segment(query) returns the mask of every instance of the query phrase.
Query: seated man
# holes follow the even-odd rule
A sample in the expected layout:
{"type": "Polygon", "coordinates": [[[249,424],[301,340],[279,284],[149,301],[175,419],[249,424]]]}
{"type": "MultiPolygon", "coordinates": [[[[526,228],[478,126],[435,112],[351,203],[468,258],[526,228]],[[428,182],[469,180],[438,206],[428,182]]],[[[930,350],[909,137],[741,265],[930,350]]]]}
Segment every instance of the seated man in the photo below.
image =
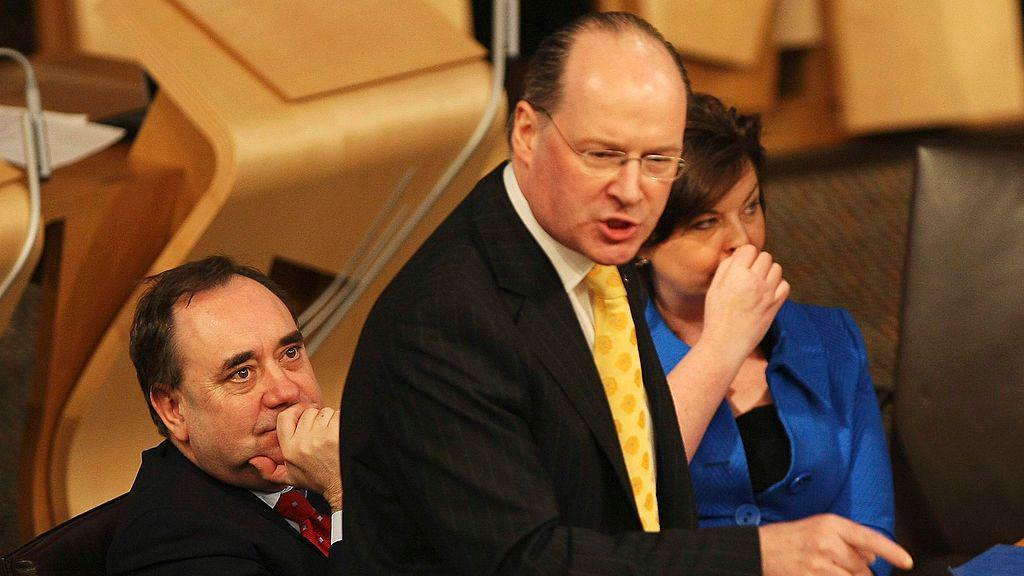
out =
{"type": "Polygon", "coordinates": [[[328,555],[337,557],[342,501],[338,448],[339,415],[332,407],[320,407],[321,393],[293,316],[285,304],[282,290],[257,270],[238,266],[225,257],[213,257],[176,267],[147,280],[151,284],[140,300],[131,330],[130,353],[154,422],[166,441],[142,454],[142,465],[123,507],[108,555],[109,574],[243,574],[308,575],[328,573],[328,555]]]}

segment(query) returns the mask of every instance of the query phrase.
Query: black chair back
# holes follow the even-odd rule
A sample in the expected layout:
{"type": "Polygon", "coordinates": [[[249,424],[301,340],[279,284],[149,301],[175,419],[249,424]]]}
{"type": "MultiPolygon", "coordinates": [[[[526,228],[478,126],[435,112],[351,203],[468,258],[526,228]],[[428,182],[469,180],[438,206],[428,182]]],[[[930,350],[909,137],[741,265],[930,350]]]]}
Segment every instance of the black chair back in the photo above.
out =
{"type": "Polygon", "coordinates": [[[0,576],[84,576],[105,574],[107,553],[117,521],[120,502],[124,499],[123,495],[72,518],[37,537],[0,558],[0,576]]]}
{"type": "Polygon", "coordinates": [[[922,569],[914,574],[944,569],[999,543],[1012,543],[1024,537],[1024,143],[990,145],[926,146],[919,148],[914,200],[912,204],[893,418],[893,454],[897,496],[898,538],[910,547],[922,569]]]}

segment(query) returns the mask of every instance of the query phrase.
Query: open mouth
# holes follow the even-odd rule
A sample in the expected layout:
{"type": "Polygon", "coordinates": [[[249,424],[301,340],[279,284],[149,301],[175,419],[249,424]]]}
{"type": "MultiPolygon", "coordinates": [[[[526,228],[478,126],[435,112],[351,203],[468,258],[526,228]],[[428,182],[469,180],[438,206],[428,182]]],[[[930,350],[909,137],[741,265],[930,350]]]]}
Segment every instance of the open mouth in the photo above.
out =
{"type": "Polygon", "coordinates": [[[639,225],[632,221],[618,218],[610,218],[601,222],[601,228],[604,235],[608,240],[619,242],[631,239],[638,231],[639,225]]]}

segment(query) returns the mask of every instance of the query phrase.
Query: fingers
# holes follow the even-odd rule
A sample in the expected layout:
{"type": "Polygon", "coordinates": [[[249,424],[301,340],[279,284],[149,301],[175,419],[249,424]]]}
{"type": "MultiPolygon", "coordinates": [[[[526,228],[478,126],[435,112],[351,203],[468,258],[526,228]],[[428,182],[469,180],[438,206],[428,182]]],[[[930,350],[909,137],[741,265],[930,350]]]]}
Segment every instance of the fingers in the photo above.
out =
{"type": "Polygon", "coordinates": [[[296,432],[300,418],[303,415],[305,408],[301,405],[296,404],[287,408],[279,413],[277,419],[277,429],[279,441],[291,438],[296,432]]]}
{"type": "Polygon", "coordinates": [[[776,288],[775,290],[774,297],[777,302],[779,306],[788,298],[791,290],[791,287],[788,281],[782,280],[776,288]]]}
{"type": "Polygon", "coordinates": [[[262,479],[275,484],[288,484],[287,471],[287,467],[283,464],[277,463],[269,457],[263,456],[256,456],[247,461],[257,472],[262,479]]]}
{"type": "Polygon", "coordinates": [[[732,260],[734,266],[741,266],[745,268],[750,268],[759,256],[759,250],[751,244],[746,244],[736,249],[728,259],[732,260]]]}
{"type": "Polygon", "coordinates": [[[767,252],[762,251],[756,257],[749,268],[758,278],[767,278],[773,266],[773,257],[767,252]]]}
{"type": "Polygon", "coordinates": [[[720,275],[724,273],[725,268],[733,267],[749,269],[757,278],[763,278],[773,287],[778,284],[782,277],[782,270],[780,265],[776,263],[770,253],[758,250],[755,246],[749,244],[739,247],[727,258],[722,261],[717,271],[720,275]]]}
{"type": "Polygon", "coordinates": [[[284,410],[278,414],[278,430],[279,438],[283,435],[290,437],[299,432],[305,432],[328,427],[331,421],[338,415],[338,411],[330,407],[319,408],[311,406],[304,406],[296,404],[284,410]]]}
{"type": "Polygon", "coordinates": [[[858,549],[848,546],[841,545],[831,553],[833,564],[847,573],[852,574],[864,574],[866,570],[870,575],[869,565],[858,549]]]}
{"type": "Polygon", "coordinates": [[[879,556],[898,568],[905,570],[912,568],[913,560],[909,553],[900,546],[879,532],[861,525],[851,523],[840,535],[846,542],[857,549],[863,554],[870,554],[879,556]]]}

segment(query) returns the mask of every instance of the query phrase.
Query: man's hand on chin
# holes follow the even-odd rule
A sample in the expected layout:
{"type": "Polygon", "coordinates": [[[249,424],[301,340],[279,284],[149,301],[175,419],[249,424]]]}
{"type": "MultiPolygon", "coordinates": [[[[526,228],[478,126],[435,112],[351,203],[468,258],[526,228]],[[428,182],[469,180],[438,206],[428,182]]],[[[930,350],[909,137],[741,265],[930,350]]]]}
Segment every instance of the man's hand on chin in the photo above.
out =
{"type": "Polygon", "coordinates": [[[285,463],[278,463],[265,456],[255,456],[248,463],[253,466],[264,480],[277,484],[295,486],[320,493],[329,503],[333,512],[342,508],[342,494],[338,446],[340,425],[339,412],[329,407],[319,408],[294,405],[278,414],[277,433],[285,463]]]}

